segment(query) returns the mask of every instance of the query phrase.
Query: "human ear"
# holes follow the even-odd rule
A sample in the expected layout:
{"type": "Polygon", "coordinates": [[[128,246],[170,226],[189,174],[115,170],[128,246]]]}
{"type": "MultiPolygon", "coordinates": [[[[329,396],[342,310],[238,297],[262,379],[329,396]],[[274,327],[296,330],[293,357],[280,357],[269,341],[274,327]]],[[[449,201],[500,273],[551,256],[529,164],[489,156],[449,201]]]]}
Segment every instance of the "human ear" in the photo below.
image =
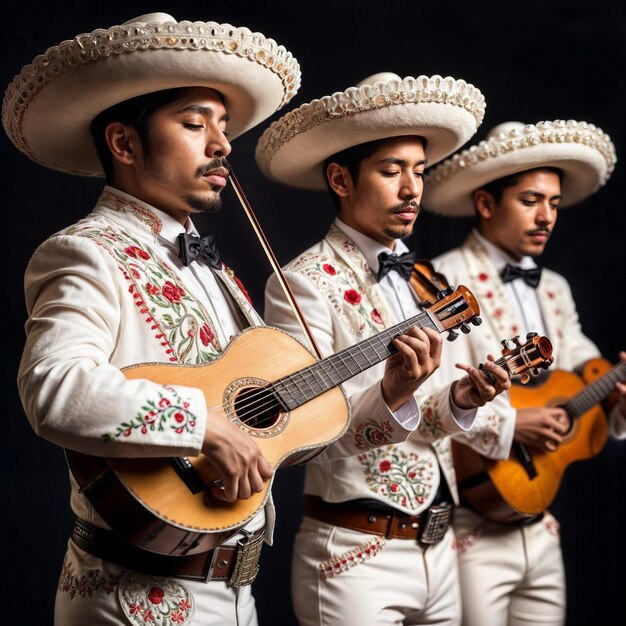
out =
{"type": "Polygon", "coordinates": [[[124,164],[128,165],[134,163],[135,157],[134,143],[136,135],[134,130],[119,122],[112,122],[105,128],[105,139],[114,159],[124,164]]]}
{"type": "Polygon", "coordinates": [[[483,219],[487,220],[492,217],[495,205],[495,201],[492,194],[483,189],[479,189],[474,192],[473,197],[475,208],[479,216],[483,219]]]}
{"type": "Polygon", "coordinates": [[[326,174],[328,182],[332,190],[340,197],[347,197],[349,192],[349,184],[350,176],[346,168],[336,163],[331,163],[327,166],[326,174]]]}

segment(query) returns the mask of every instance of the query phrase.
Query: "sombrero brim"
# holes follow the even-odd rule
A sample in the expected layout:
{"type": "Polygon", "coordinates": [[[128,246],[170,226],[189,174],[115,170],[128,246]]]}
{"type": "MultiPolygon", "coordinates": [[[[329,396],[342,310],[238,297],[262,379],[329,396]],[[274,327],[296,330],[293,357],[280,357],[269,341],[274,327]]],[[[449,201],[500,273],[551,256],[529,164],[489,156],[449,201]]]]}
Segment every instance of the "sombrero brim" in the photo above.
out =
{"type": "Polygon", "coordinates": [[[308,189],[325,189],[325,181],[322,165],[328,157],[347,148],[374,140],[407,135],[424,137],[427,141],[426,157],[429,165],[440,161],[463,145],[473,136],[484,115],[485,101],[480,91],[468,83],[450,78],[420,76],[354,88],[306,104],[286,114],[272,124],[261,136],[256,149],[257,163],[268,178],[290,186],[308,189]]]}
{"type": "Polygon", "coordinates": [[[115,104],[142,94],[175,87],[210,87],[222,93],[229,118],[229,138],[233,139],[261,122],[283,106],[295,95],[300,83],[300,71],[296,59],[273,40],[243,28],[209,22],[168,22],[125,24],[79,36],[50,49],[23,69],[7,89],[3,103],[2,118],[7,133],[16,146],[35,161],[47,167],[74,174],[89,176],[102,176],[101,168],[90,133],[90,123],[97,114],[115,104]]]}
{"type": "Polygon", "coordinates": [[[561,187],[562,196],[559,207],[567,207],[580,202],[593,193],[608,180],[615,166],[616,160],[615,148],[608,135],[594,125],[583,122],[557,120],[553,122],[543,122],[488,139],[455,155],[428,172],[426,176],[422,206],[426,209],[446,216],[469,216],[474,214],[473,192],[488,183],[513,174],[540,167],[555,167],[561,169],[564,175],[561,187]]]}

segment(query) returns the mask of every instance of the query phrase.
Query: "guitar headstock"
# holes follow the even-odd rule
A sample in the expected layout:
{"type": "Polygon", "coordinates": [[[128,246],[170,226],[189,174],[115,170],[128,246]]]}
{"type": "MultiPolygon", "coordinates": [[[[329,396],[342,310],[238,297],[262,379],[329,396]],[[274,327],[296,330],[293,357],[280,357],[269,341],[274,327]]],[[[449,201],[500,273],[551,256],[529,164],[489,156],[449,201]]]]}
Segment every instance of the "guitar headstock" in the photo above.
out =
{"type": "Polygon", "coordinates": [[[526,336],[526,343],[521,344],[518,335],[509,340],[501,340],[503,357],[496,362],[508,370],[511,376],[521,376],[520,382],[525,385],[533,377],[538,375],[540,369],[547,370],[554,361],[552,354],[552,344],[548,338],[532,332],[526,336]]]}
{"type": "Polygon", "coordinates": [[[440,332],[449,331],[448,340],[453,340],[459,335],[453,330],[458,327],[465,335],[471,331],[470,323],[476,326],[481,325],[480,307],[473,293],[466,286],[460,285],[455,289],[450,287],[439,292],[437,301],[431,304],[427,309],[429,314],[433,314],[434,320],[440,332]]]}

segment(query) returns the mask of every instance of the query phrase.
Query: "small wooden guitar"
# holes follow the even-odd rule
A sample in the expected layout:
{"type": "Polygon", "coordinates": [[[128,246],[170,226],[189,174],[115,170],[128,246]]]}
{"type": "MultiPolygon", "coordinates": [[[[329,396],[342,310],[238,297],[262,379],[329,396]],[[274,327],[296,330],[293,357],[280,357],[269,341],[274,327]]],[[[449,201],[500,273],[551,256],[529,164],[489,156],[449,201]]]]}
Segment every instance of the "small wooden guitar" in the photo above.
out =
{"type": "MultiPolygon", "coordinates": [[[[251,435],[275,469],[284,463],[301,461],[341,436],[349,426],[350,412],[341,384],[397,352],[391,341],[414,325],[443,332],[459,327],[463,332],[469,332],[468,322],[479,324],[479,305],[467,287],[460,286],[455,290],[450,289],[426,311],[357,344],[319,361],[298,341],[285,332],[271,327],[258,327],[245,330],[233,340],[219,358],[206,365],[140,364],[123,370],[126,377],[148,379],[161,384],[194,386],[203,390],[210,411],[223,414],[251,435]]],[[[140,459],[102,458],[66,450],[68,464],[80,488],[100,515],[119,536],[138,547],[161,554],[186,555],[209,550],[235,534],[260,511],[269,496],[271,481],[267,482],[263,491],[247,499],[226,503],[216,499],[205,501],[205,485],[220,477],[212,476],[205,457],[140,459]]]]}
{"type": "Polygon", "coordinates": [[[563,370],[554,370],[536,384],[525,388],[514,384],[510,392],[512,406],[519,408],[543,406],[550,407],[559,406],[565,409],[570,420],[570,429],[555,452],[540,449],[530,449],[520,444],[514,445],[509,459],[497,461],[483,459],[483,477],[486,471],[489,480],[481,483],[475,476],[473,486],[471,477],[465,478],[463,496],[472,507],[488,519],[498,522],[514,522],[538,514],[546,510],[554,500],[567,467],[574,462],[591,458],[601,451],[608,439],[608,428],[605,412],[601,404],[614,392],[616,383],[626,380],[626,363],[621,362],[614,366],[604,359],[593,359],[586,363],[581,376],[563,370]]]}
{"type": "MultiPolygon", "coordinates": [[[[451,443],[453,459],[461,502],[469,506],[493,521],[505,522],[517,519],[519,514],[506,503],[492,481],[490,471],[500,462],[487,459],[468,446],[452,438],[451,443]]],[[[510,340],[503,340],[502,358],[495,362],[509,371],[513,381],[517,380],[522,385],[527,384],[532,377],[537,377],[540,371],[548,368],[553,362],[551,341],[546,337],[541,337],[535,333],[529,333],[525,344],[521,345],[517,336],[510,340]]],[[[514,442],[513,447],[518,457],[514,457],[518,463],[525,463],[529,457],[528,452],[523,445],[514,442]]]]}

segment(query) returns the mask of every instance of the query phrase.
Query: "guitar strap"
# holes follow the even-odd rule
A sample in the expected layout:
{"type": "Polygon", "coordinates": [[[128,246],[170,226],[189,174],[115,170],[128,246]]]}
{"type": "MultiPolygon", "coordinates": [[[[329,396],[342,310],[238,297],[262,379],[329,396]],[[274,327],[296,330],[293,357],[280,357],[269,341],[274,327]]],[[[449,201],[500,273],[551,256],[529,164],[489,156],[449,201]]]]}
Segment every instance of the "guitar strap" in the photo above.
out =
{"type": "Polygon", "coordinates": [[[439,272],[436,272],[431,262],[426,259],[417,259],[414,264],[412,273],[409,281],[418,296],[421,305],[431,305],[438,301],[438,294],[449,286],[449,282],[445,276],[439,272]]]}

